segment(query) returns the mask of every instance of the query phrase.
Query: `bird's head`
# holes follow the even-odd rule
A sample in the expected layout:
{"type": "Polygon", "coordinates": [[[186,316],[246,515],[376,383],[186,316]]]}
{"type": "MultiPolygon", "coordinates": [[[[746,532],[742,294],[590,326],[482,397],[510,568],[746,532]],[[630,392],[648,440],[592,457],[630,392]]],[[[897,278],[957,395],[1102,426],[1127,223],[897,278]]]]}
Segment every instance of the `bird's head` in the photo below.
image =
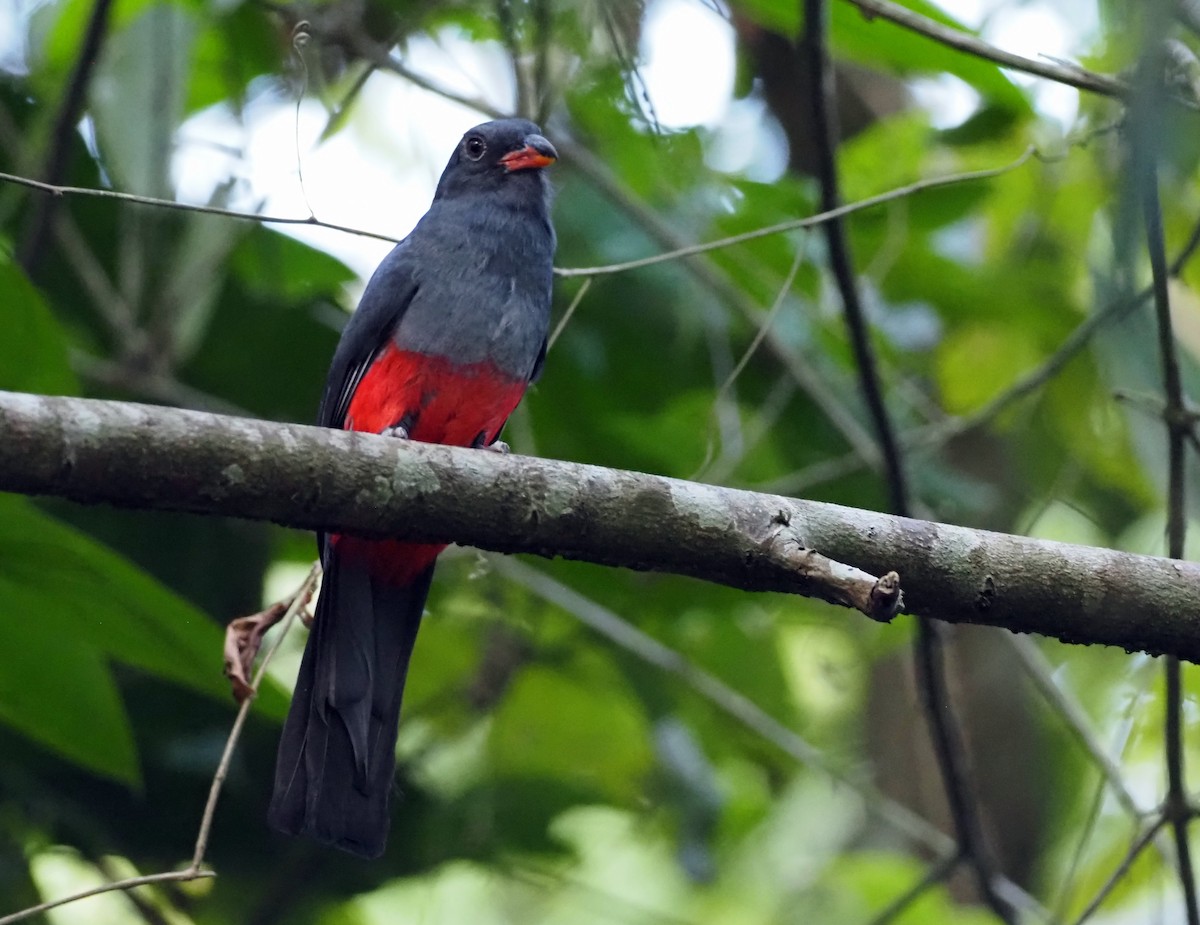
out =
{"type": "Polygon", "coordinates": [[[483,123],[467,131],[453,153],[440,179],[435,200],[491,190],[511,190],[519,195],[544,195],[549,187],[542,170],[556,161],[558,156],[554,147],[541,133],[537,125],[524,119],[506,119],[483,123]]]}

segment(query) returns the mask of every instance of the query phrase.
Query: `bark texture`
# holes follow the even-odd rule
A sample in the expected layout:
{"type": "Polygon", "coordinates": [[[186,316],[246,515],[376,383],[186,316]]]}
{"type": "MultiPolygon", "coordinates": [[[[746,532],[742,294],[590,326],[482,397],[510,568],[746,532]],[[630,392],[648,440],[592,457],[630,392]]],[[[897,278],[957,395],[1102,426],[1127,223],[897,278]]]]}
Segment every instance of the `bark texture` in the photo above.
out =
{"type": "Polygon", "coordinates": [[[397,441],[391,438],[125,403],[0,392],[0,490],[60,496],[81,502],[236,516],[291,526],[426,541],[454,541],[492,550],[562,556],[616,566],[679,573],[744,589],[798,593],[858,609],[879,620],[894,615],[903,583],[905,611],[952,622],[976,623],[1052,636],[1071,643],[1103,644],[1200,661],[1200,565],[950,526],[825,504],[572,463],[397,441]]]}

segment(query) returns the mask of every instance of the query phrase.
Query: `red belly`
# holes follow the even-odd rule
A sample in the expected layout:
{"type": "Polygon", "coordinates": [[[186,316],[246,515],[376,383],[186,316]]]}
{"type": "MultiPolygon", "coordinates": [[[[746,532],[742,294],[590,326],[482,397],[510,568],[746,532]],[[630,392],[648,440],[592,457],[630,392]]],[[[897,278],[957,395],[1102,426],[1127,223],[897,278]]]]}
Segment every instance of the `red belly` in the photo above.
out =
{"type": "MultiPolygon", "coordinates": [[[[521,399],[528,384],[524,379],[515,380],[489,363],[456,365],[445,358],[400,350],[390,343],[372,364],[351,399],[344,427],[348,430],[379,433],[408,419],[410,439],[453,446],[471,446],[482,433],[484,445],[492,442],[521,399]]],[[[365,540],[358,537],[331,535],[341,554],[367,559],[373,577],[392,584],[408,584],[432,563],[447,544],[418,544],[389,540],[365,540]]]]}

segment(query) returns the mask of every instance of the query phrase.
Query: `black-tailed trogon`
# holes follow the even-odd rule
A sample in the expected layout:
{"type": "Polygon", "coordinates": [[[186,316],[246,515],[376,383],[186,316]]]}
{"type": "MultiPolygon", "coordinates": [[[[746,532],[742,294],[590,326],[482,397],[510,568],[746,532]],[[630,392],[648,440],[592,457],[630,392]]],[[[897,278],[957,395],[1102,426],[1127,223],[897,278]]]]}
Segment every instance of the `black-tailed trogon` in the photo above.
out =
{"type": "MultiPolygon", "coordinates": [[[[549,214],[551,189],[544,170],[558,155],[534,123],[510,118],[479,125],[466,133],[445,167],[429,211],[375,271],[336,348],[319,412],[320,425],[464,447],[490,447],[544,362],[549,324],[555,237],[549,214]]],[[[399,713],[407,671],[437,556],[445,546],[322,534],[317,538],[325,577],[279,749],[269,820],[274,827],[368,857],[381,855],[387,838],[399,713]]]]}

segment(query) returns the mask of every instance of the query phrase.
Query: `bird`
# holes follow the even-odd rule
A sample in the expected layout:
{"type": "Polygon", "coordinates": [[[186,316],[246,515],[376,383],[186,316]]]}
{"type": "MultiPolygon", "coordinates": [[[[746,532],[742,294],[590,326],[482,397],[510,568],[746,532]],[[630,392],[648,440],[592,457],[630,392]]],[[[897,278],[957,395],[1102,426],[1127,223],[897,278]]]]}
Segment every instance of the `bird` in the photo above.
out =
{"type": "MultiPolygon", "coordinates": [[[[318,412],[319,425],[444,445],[508,451],[498,438],[505,423],[545,364],[556,238],[550,215],[552,188],[545,171],[559,156],[536,124],[522,119],[503,119],[480,124],[465,133],[441,175],[430,209],[375,270],[336,347],[318,412]]],[[[371,859],[383,854],[388,836],[400,708],[406,677],[437,558],[446,545],[318,533],[318,548],[325,575],[279,747],[268,821],[273,828],[371,859]]]]}

